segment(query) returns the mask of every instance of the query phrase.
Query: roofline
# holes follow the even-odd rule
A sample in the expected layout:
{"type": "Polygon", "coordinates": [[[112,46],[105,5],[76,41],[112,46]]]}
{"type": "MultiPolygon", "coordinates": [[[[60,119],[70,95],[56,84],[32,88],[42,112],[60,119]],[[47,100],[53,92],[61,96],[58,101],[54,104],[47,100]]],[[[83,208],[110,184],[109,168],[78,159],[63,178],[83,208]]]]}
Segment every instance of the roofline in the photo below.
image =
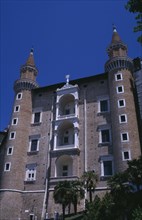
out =
{"type": "MultiPolygon", "coordinates": [[[[102,79],[107,78],[107,72],[103,73],[95,75],[94,75],[87,77],[80,78],[72,80],[69,81],[70,84],[78,84],[90,82],[90,81],[99,79],[104,78],[102,79]]],[[[35,88],[31,91],[39,92],[37,91],[52,90],[56,90],[58,88],[63,87],[61,86],[65,85],[66,82],[62,82],[60,83],[54,84],[42,87],[35,88]]]]}

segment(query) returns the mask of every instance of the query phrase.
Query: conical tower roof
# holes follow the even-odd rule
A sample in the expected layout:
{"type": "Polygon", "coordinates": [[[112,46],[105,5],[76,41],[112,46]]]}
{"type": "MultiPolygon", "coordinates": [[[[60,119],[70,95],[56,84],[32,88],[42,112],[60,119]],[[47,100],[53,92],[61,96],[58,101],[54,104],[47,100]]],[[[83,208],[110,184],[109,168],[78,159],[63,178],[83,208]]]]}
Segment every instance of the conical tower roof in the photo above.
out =
{"type": "Polygon", "coordinates": [[[35,67],[34,57],[33,52],[33,47],[31,50],[28,58],[25,65],[29,65],[35,67]]]}
{"type": "Polygon", "coordinates": [[[31,72],[34,72],[35,77],[36,76],[38,72],[38,70],[37,69],[34,61],[33,48],[30,50],[30,52],[29,56],[25,64],[21,66],[21,74],[23,71],[23,73],[28,70],[31,72]]]}
{"type": "Polygon", "coordinates": [[[127,52],[127,47],[123,42],[120,37],[117,31],[115,26],[113,26],[113,32],[111,42],[108,48],[107,47],[107,52],[110,58],[117,56],[126,56],[127,52]]]}
{"type": "Polygon", "coordinates": [[[111,44],[116,44],[114,43],[122,42],[120,37],[117,31],[115,25],[113,28],[113,32],[112,37],[111,44]]]}

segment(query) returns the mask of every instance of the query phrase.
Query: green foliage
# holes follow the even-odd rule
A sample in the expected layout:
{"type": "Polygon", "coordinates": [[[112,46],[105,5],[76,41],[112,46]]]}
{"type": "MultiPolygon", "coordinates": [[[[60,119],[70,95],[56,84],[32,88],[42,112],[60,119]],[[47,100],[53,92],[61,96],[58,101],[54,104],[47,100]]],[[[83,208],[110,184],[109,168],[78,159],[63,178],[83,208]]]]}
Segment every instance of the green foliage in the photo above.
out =
{"type": "Polygon", "coordinates": [[[82,187],[82,183],[79,181],[61,181],[55,186],[54,190],[53,197],[55,201],[55,203],[61,204],[62,206],[63,218],[64,220],[65,213],[65,209],[66,207],[71,205],[72,203],[74,206],[74,212],[77,213],[77,204],[80,200],[84,198],[84,189],[82,187]]]}
{"type": "Polygon", "coordinates": [[[91,203],[92,201],[92,194],[95,190],[98,179],[98,175],[93,171],[86,171],[88,172],[84,172],[83,176],[82,174],[82,178],[81,178],[85,189],[86,187],[87,191],[88,193],[89,191],[89,198],[91,203]]]}
{"type": "Polygon", "coordinates": [[[142,208],[139,207],[135,209],[132,214],[132,220],[142,220],[142,208]]]}
{"type": "Polygon", "coordinates": [[[125,6],[128,11],[129,9],[129,11],[134,13],[137,12],[142,12],[142,0],[129,0],[126,5],[127,6],[125,6]]]}
{"type": "Polygon", "coordinates": [[[142,220],[142,188],[141,190],[142,184],[142,156],[137,159],[131,160],[133,161],[128,161],[128,167],[126,171],[121,173],[117,173],[108,180],[108,185],[110,189],[110,192],[107,192],[103,198],[101,200],[97,195],[95,198],[93,202],[87,202],[86,205],[86,212],[84,215],[83,220],[121,220],[125,219],[134,220],[142,220]]]}
{"type": "MultiPolygon", "coordinates": [[[[132,31],[137,32],[138,32],[142,33],[142,4],[142,0],[129,0],[125,6],[126,9],[130,12],[137,14],[135,18],[136,20],[137,26],[133,28],[135,29],[132,31]]],[[[142,34],[137,38],[137,40],[141,45],[142,43],[142,34]]]]}
{"type": "Polygon", "coordinates": [[[140,185],[142,185],[142,156],[141,156],[137,159],[135,159],[131,161],[128,161],[128,167],[127,171],[128,177],[128,181],[130,182],[137,187],[137,191],[138,190],[140,189],[140,185]]]}

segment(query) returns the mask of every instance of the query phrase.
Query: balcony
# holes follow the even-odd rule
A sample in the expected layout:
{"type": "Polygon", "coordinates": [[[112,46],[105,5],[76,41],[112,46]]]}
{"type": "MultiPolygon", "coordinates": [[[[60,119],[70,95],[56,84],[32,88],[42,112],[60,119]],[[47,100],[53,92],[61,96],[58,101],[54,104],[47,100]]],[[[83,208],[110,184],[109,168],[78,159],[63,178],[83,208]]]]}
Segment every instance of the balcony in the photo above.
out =
{"type": "Polygon", "coordinates": [[[57,116],[57,120],[59,120],[68,119],[73,118],[77,116],[73,113],[73,114],[59,115],[57,116]]]}
{"type": "Polygon", "coordinates": [[[76,176],[58,176],[56,177],[51,177],[50,180],[50,187],[52,187],[56,185],[59,181],[66,181],[64,180],[70,181],[74,181],[80,179],[76,176]]]}

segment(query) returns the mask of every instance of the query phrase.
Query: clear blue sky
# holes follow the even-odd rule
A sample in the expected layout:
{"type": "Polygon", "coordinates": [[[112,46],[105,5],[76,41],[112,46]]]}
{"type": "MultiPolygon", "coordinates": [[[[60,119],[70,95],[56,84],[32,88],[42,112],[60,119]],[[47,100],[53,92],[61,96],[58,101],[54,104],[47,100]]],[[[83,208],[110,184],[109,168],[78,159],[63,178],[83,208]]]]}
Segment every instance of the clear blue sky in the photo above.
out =
{"type": "Polygon", "coordinates": [[[39,0],[0,0],[1,8],[0,29],[0,130],[4,129],[9,123],[11,115],[14,96],[13,85],[15,80],[19,78],[20,74],[20,66],[24,64],[28,57],[31,47],[34,46],[34,56],[36,65],[39,71],[37,79],[38,83],[42,86],[58,83],[65,81],[65,75],[70,73],[70,80],[102,73],[104,72],[104,65],[108,58],[107,56],[106,49],[111,40],[112,32],[112,24],[114,23],[121,38],[128,46],[128,55],[132,58],[134,58],[141,55],[141,49],[136,40],[137,34],[133,33],[133,26],[135,26],[135,21],[134,14],[129,13],[124,7],[127,1],[123,0],[94,0],[90,1],[76,0],[69,1],[39,0]]]}

